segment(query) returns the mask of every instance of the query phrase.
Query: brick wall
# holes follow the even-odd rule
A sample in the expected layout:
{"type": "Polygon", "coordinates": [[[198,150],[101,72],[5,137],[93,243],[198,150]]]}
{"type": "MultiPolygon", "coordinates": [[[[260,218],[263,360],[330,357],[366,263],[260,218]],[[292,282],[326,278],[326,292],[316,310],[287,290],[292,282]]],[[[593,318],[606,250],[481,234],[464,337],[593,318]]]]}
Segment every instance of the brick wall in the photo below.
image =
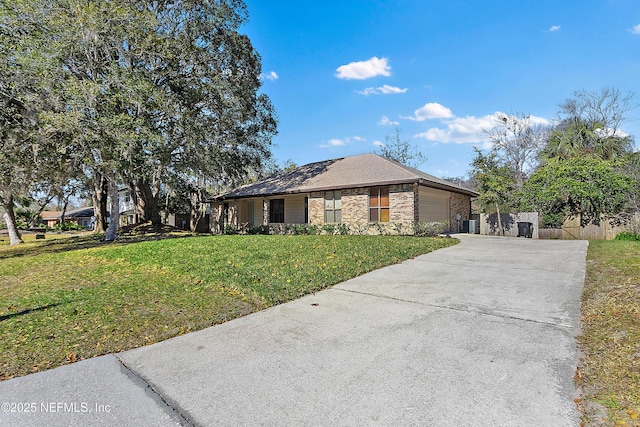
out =
{"type": "Polygon", "coordinates": [[[342,189],[342,222],[354,225],[364,225],[368,223],[369,215],[369,188],[342,189]]]}
{"type": "Polygon", "coordinates": [[[309,224],[314,225],[320,225],[324,224],[324,192],[310,192],[308,203],[309,203],[309,224]]]}
{"type": "Polygon", "coordinates": [[[405,184],[401,185],[393,185],[389,187],[390,193],[390,222],[402,224],[405,226],[412,225],[417,219],[417,213],[415,189],[413,184],[405,184]]]}
{"type": "MultiPolygon", "coordinates": [[[[396,230],[396,224],[402,224],[402,229],[408,231],[417,217],[418,213],[415,201],[417,197],[413,183],[389,186],[390,194],[389,206],[390,210],[390,222],[386,224],[380,223],[378,227],[373,227],[371,232],[375,233],[377,229],[381,227],[388,231],[396,230]]],[[[363,188],[341,189],[342,215],[342,222],[350,224],[352,231],[360,232],[369,226],[369,188],[363,188]]],[[[313,225],[324,225],[324,192],[312,192],[309,197],[309,223],[313,225]]]]}
{"type": "Polygon", "coordinates": [[[462,220],[469,220],[471,213],[471,205],[469,196],[456,193],[450,193],[450,223],[452,230],[455,230],[456,222],[456,213],[460,213],[462,220]]]}

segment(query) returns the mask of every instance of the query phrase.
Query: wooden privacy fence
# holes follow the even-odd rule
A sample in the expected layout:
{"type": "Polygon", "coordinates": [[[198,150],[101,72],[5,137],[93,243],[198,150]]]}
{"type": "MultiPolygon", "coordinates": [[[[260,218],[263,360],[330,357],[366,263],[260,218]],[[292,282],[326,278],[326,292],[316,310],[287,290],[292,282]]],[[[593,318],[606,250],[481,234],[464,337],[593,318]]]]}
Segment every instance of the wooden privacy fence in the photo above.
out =
{"type": "MultiPolygon", "coordinates": [[[[566,221],[560,229],[541,229],[539,232],[539,239],[584,240],[611,240],[615,239],[616,235],[628,228],[626,224],[621,225],[617,224],[612,225],[610,221],[606,219],[602,219],[598,225],[592,224],[584,226],[580,226],[580,216],[566,221]]],[[[640,214],[636,214],[635,217],[628,221],[640,221],[640,214]]]]}
{"type": "MultiPolygon", "coordinates": [[[[598,225],[592,224],[584,226],[580,226],[580,216],[565,221],[562,228],[554,229],[539,229],[538,214],[534,212],[532,213],[501,214],[501,220],[504,231],[504,236],[516,237],[518,234],[517,222],[529,222],[533,224],[533,238],[546,239],[579,240],[612,240],[621,232],[629,229],[630,224],[635,224],[635,228],[640,228],[640,212],[628,218],[626,224],[613,224],[608,220],[603,218],[598,225]]],[[[487,235],[502,235],[499,228],[496,214],[480,214],[480,234],[487,235]]]]}

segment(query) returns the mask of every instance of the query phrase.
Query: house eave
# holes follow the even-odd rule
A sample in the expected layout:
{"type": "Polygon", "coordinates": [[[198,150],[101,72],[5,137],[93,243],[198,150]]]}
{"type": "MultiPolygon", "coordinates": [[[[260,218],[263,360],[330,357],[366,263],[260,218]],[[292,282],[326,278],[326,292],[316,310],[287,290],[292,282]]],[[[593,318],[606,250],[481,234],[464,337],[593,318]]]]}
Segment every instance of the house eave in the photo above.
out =
{"type": "Polygon", "coordinates": [[[479,195],[478,193],[472,190],[467,189],[463,188],[439,183],[424,179],[421,179],[418,184],[428,187],[448,191],[466,195],[472,197],[478,197],[479,195]]]}
{"type": "Polygon", "coordinates": [[[356,188],[367,188],[392,185],[411,184],[418,183],[418,179],[405,179],[401,180],[390,180],[374,182],[346,183],[348,184],[333,185],[310,187],[302,187],[283,192],[278,192],[262,194],[254,194],[234,196],[221,195],[213,197],[209,199],[212,202],[219,202],[227,200],[233,200],[253,198],[263,198],[302,194],[307,194],[313,192],[318,192],[356,188]]]}
{"type": "Polygon", "coordinates": [[[235,200],[255,198],[270,198],[282,196],[287,196],[303,194],[308,194],[312,192],[318,192],[356,188],[367,188],[383,186],[409,184],[416,184],[431,188],[463,194],[472,197],[477,197],[479,194],[471,190],[444,184],[420,178],[414,179],[390,180],[372,182],[351,183],[338,185],[311,187],[304,187],[293,189],[289,191],[269,193],[250,194],[234,196],[221,195],[210,198],[209,202],[223,202],[227,200],[235,200]]]}

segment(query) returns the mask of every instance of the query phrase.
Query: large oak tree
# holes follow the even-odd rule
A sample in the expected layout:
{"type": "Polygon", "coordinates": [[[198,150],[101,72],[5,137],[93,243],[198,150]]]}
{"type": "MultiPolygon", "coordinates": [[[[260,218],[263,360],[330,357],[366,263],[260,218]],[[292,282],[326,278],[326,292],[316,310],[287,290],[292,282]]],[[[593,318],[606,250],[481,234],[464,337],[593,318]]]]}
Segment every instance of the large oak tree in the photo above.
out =
{"type": "MultiPolygon", "coordinates": [[[[241,0],[96,1],[45,0],[27,2],[16,1],[5,15],[11,31],[18,34],[25,16],[41,30],[21,48],[32,64],[39,58],[44,58],[47,80],[37,89],[49,93],[55,101],[54,110],[41,118],[45,126],[56,130],[66,151],[78,159],[88,183],[93,188],[97,230],[103,231],[106,220],[106,194],[108,190],[112,201],[111,224],[117,224],[117,191],[123,185],[130,189],[139,221],[150,221],[157,226],[160,222],[158,199],[161,187],[167,182],[181,181],[190,184],[195,206],[205,201],[207,185],[239,180],[250,171],[260,168],[270,157],[271,138],[276,132],[275,114],[269,99],[259,92],[261,71],[260,58],[247,37],[238,32],[247,17],[246,7],[241,0]]],[[[115,238],[115,229],[110,229],[107,238],[115,238]]]]}

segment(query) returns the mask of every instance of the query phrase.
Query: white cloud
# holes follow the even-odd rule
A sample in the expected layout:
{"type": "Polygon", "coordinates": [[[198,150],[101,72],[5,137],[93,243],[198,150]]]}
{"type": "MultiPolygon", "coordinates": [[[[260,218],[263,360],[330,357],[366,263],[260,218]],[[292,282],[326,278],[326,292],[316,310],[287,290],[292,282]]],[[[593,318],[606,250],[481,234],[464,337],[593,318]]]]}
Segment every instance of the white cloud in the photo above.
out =
{"type": "Polygon", "coordinates": [[[640,23],[629,30],[632,34],[639,34],[640,36],[640,23]]]}
{"type": "Polygon", "coordinates": [[[368,60],[354,62],[341,66],[336,69],[336,77],[342,79],[354,79],[361,80],[366,79],[380,75],[385,76],[390,76],[391,72],[391,68],[388,64],[387,58],[378,58],[374,56],[368,60]]]}
{"type": "Polygon", "coordinates": [[[386,116],[382,116],[382,117],[378,123],[379,125],[383,125],[384,126],[389,125],[398,126],[400,123],[396,121],[392,121],[386,116]]]}
{"type": "Polygon", "coordinates": [[[331,146],[341,146],[346,145],[346,141],[338,139],[332,139],[328,141],[328,145],[331,146]]]}
{"type": "Polygon", "coordinates": [[[367,88],[362,91],[358,91],[357,93],[365,95],[374,95],[399,94],[404,93],[408,90],[406,88],[404,89],[398,87],[394,87],[389,85],[383,85],[383,86],[376,88],[371,87],[367,88]]]}
{"type": "Polygon", "coordinates": [[[619,129],[607,128],[599,128],[595,129],[594,133],[601,137],[613,137],[624,138],[630,136],[630,135],[619,129]]]}
{"type": "Polygon", "coordinates": [[[377,141],[377,140],[373,142],[373,145],[379,147],[384,146],[384,143],[380,142],[382,141],[377,141]]]}
{"type": "MultiPolygon", "coordinates": [[[[510,116],[501,112],[497,112],[493,114],[480,117],[471,116],[461,117],[456,117],[450,120],[443,120],[444,128],[438,127],[429,128],[426,132],[419,133],[414,137],[423,138],[434,142],[463,144],[466,143],[475,143],[482,144],[482,148],[490,148],[491,146],[486,136],[485,132],[494,128],[498,125],[497,116],[510,116]]],[[[531,124],[549,124],[548,120],[541,117],[531,115],[529,118],[531,124]]]]}
{"type": "Polygon", "coordinates": [[[549,30],[551,32],[559,31],[562,28],[558,25],[553,25],[555,26],[550,27],[549,30]]]}
{"type": "Polygon", "coordinates": [[[330,139],[326,144],[322,144],[318,146],[321,148],[332,148],[337,147],[344,146],[351,142],[361,142],[366,141],[366,139],[362,137],[358,136],[352,136],[354,137],[349,137],[341,139],[336,138],[332,139],[330,139]]]}
{"type": "Polygon", "coordinates": [[[279,79],[279,75],[274,71],[271,71],[265,74],[263,72],[262,77],[269,80],[275,80],[279,79]]]}
{"type": "Polygon", "coordinates": [[[417,121],[424,121],[428,119],[441,119],[452,118],[453,115],[450,109],[440,104],[436,103],[427,103],[422,107],[414,111],[414,116],[406,117],[400,117],[406,119],[417,121]]]}

